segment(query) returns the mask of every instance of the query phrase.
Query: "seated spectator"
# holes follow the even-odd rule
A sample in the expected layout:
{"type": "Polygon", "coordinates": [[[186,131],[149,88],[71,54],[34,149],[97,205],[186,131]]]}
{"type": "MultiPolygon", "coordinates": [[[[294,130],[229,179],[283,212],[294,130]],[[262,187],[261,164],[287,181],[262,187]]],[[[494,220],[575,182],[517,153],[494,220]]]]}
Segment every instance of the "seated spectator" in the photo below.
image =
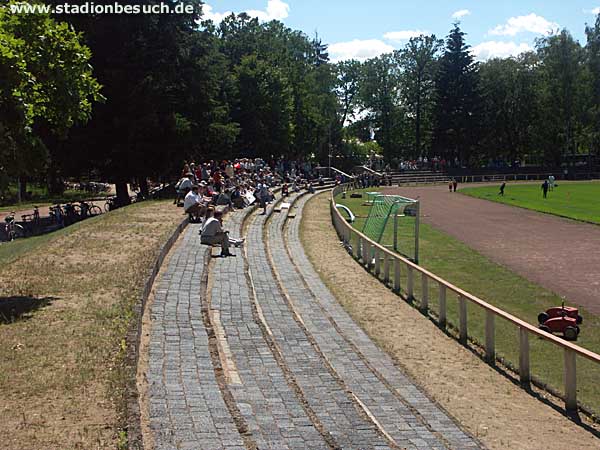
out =
{"type": "Polygon", "coordinates": [[[241,209],[247,206],[246,203],[245,199],[241,190],[240,186],[239,185],[235,187],[235,188],[231,195],[231,200],[235,208],[240,209],[241,209]]]}
{"type": "Polygon", "coordinates": [[[206,213],[206,207],[198,193],[198,185],[193,185],[191,189],[187,194],[184,199],[184,209],[185,213],[189,214],[193,222],[200,222],[200,217],[206,213]]]}
{"type": "Polygon", "coordinates": [[[218,205],[224,205],[228,206],[229,209],[233,210],[234,206],[230,196],[228,192],[225,190],[219,194],[216,199],[215,204],[218,205]]]}
{"type": "Polygon", "coordinates": [[[284,183],[282,186],[282,191],[281,189],[282,195],[283,197],[287,197],[289,193],[289,188],[287,183],[284,183]]]}
{"type": "Polygon", "coordinates": [[[225,231],[222,226],[222,219],[223,213],[220,211],[215,211],[214,216],[207,219],[202,229],[201,236],[201,243],[208,245],[221,245],[221,257],[235,256],[229,252],[230,245],[241,246],[245,239],[231,239],[228,235],[228,231],[225,231]]]}
{"type": "Polygon", "coordinates": [[[174,204],[179,204],[180,200],[189,192],[193,184],[192,179],[192,173],[188,173],[183,177],[176,183],[175,187],[177,194],[175,199],[174,204]]]}

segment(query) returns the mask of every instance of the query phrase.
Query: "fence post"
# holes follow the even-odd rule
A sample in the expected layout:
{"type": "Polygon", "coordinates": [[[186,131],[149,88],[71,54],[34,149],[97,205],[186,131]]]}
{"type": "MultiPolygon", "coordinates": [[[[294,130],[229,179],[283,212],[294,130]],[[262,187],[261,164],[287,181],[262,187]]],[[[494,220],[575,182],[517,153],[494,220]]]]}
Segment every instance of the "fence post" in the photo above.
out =
{"type": "Polygon", "coordinates": [[[407,295],[409,300],[415,299],[414,298],[414,276],[413,269],[411,266],[407,266],[407,295]]]}
{"type": "Polygon", "coordinates": [[[362,258],[363,265],[366,265],[368,262],[368,242],[364,239],[361,238],[362,258]]]}
{"type": "Polygon", "coordinates": [[[520,380],[522,384],[526,384],[530,382],[530,368],[529,345],[529,335],[526,329],[520,327],[520,343],[519,366],[519,370],[520,380]]]}
{"type": "Polygon", "coordinates": [[[429,297],[428,282],[428,278],[426,274],[422,272],[422,291],[421,298],[422,296],[421,303],[421,310],[426,313],[428,310],[429,297]]]}
{"type": "Polygon", "coordinates": [[[565,384],[565,407],[568,412],[577,412],[577,396],[576,389],[577,385],[576,374],[576,353],[569,349],[565,348],[564,358],[565,374],[564,378],[565,384]]]}
{"type": "Polygon", "coordinates": [[[485,344],[486,358],[489,364],[495,364],[495,316],[493,312],[489,310],[486,310],[485,340],[485,344]]]}
{"type": "Polygon", "coordinates": [[[463,345],[467,345],[467,305],[466,300],[461,294],[459,297],[459,340],[463,345]]]}
{"type": "Polygon", "coordinates": [[[401,274],[400,267],[401,262],[400,261],[398,257],[394,258],[394,290],[396,293],[400,293],[401,285],[400,278],[401,274]]]}
{"type": "Polygon", "coordinates": [[[387,286],[390,280],[390,256],[386,253],[384,253],[384,281],[386,285],[387,286]]]}
{"type": "Polygon", "coordinates": [[[361,240],[360,236],[356,235],[356,244],[354,248],[353,247],[355,259],[356,258],[358,260],[360,259],[361,249],[361,240]]]}
{"type": "Polygon", "coordinates": [[[446,287],[443,283],[439,283],[439,325],[443,328],[445,328],[447,323],[447,317],[446,294],[446,287]]]}
{"type": "Polygon", "coordinates": [[[381,273],[380,256],[380,250],[379,248],[375,246],[374,248],[375,266],[375,274],[376,278],[379,278],[381,273]]]}

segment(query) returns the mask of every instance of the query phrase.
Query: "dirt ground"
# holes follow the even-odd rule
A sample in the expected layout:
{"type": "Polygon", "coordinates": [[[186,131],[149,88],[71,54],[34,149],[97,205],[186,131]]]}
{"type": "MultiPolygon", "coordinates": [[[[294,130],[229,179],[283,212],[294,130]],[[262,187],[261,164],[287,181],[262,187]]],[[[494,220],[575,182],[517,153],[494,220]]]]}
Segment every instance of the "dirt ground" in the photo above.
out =
{"type": "Polygon", "coordinates": [[[163,242],[184,216],[168,202],[146,202],[74,225],[67,235],[58,236],[0,270],[0,448],[13,450],[30,449],[116,449],[125,442],[120,432],[124,381],[121,361],[125,348],[124,336],[131,318],[131,305],[139,299],[143,284],[163,242]]]}
{"type": "MultiPolygon", "coordinates": [[[[381,348],[388,352],[399,366],[421,386],[425,392],[461,423],[463,427],[490,449],[547,450],[562,450],[572,446],[578,449],[600,449],[600,439],[587,429],[572,422],[561,413],[535,398],[487,365],[471,352],[443,333],[431,322],[360,267],[342,247],[332,225],[329,210],[329,193],[324,193],[311,200],[304,211],[302,225],[302,240],[310,259],[321,276],[343,306],[381,348]]],[[[457,201],[460,196],[456,195],[452,201],[457,201]]]]}
{"type": "Polygon", "coordinates": [[[567,301],[579,305],[596,314],[600,313],[600,227],[559,217],[448,192],[447,186],[427,186],[423,187],[389,188],[384,192],[421,199],[423,221],[460,240],[493,261],[510,269],[531,281],[565,297],[567,301]]]}

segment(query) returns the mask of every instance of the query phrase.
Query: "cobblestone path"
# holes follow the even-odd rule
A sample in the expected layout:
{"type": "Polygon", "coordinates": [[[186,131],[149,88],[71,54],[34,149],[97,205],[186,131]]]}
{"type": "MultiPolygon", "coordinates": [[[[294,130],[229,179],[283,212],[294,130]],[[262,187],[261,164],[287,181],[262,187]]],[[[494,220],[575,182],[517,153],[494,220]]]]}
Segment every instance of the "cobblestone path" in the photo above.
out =
{"type": "Polygon", "coordinates": [[[360,329],[338,303],[319,278],[303,251],[299,238],[299,226],[302,208],[309,196],[294,195],[285,200],[297,207],[297,217],[288,219],[288,209],[263,215],[246,211],[231,214],[226,226],[234,237],[241,234],[246,219],[247,239],[244,249],[235,249],[236,258],[212,258],[209,249],[199,244],[198,225],[190,225],[173,251],[167,267],[156,286],[151,312],[152,326],[149,349],[149,412],[151,436],[156,449],[321,449],[369,449],[390,448],[413,449],[461,449],[478,448],[478,444],[461,430],[438,406],[426,397],[360,329]]]}

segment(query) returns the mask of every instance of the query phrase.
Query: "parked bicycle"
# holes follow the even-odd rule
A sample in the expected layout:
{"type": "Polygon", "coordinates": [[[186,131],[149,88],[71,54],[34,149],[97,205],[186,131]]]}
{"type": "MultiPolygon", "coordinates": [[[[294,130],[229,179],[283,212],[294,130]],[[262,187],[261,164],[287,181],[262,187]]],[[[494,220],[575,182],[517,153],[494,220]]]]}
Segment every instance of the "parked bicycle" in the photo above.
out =
{"type": "Polygon", "coordinates": [[[56,224],[60,227],[64,227],[64,218],[63,211],[61,207],[61,205],[54,205],[49,208],[50,217],[52,218],[55,224],[56,224]]]}
{"type": "Polygon", "coordinates": [[[113,210],[117,208],[117,204],[116,197],[108,197],[104,206],[105,213],[113,210]]]}
{"type": "Polygon", "coordinates": [[[13,210],[9,215],[5,217],[5,230],[7,237],[8,241],[12,241],[17,238],[24,237],[25,235],[25,231],[23,227],[15,222],[15,213],[13,210]]]}
{"type": "Polygon", "coordinates": [[[93,217],[97,215],[102,214],[102,209],[98,206],[94,204],[92,200],[86,201],[80,201],[78,206],[80,213],[81,218],[93,217]]]}
{"type": "Polygon", "coordinates": [[[34,209],[32,214],[21,215],[22,220],[24,227],[28,233],[32,235],[36,233],[37,230],[40,225],[40,216],[38,207],[34,205],[34,209]]]}

